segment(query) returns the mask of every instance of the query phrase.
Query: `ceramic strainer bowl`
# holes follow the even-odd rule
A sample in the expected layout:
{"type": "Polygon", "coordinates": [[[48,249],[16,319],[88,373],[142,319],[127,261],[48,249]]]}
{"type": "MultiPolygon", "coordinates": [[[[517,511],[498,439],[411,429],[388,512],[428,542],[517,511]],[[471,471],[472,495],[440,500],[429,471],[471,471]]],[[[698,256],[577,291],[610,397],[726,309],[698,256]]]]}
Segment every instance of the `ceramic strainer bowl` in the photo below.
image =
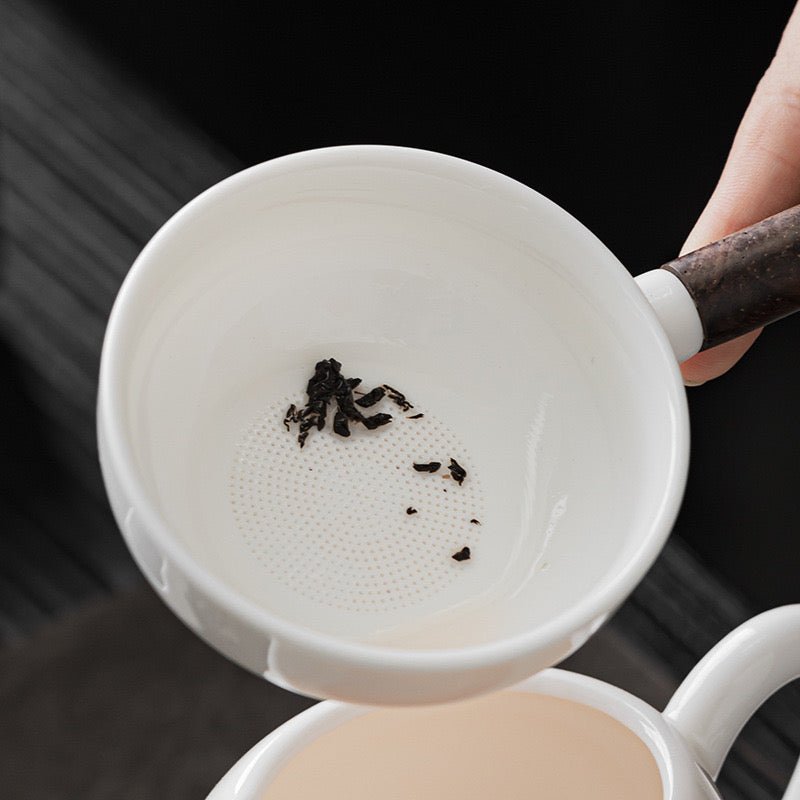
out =
{"type": "MultiPolygon", "coordinates": [[[[449,700],[512,684],[574,651],[628,595],[659,553],[678,510],[687,470],[688,430],[685,397],[673,348],[647,298],[614,256],[575,219],[533,190],[486,168],[440,154],[393,147],[353,146],[299,153],[252,167],[209,189],[172,217],[142,251],[119,293],[104,342],[98,411],[101,462],[111,502],[124,537],[149,582],[181,619],[222,653],[270,680],[305,694],[365,703],[417,703],[449,700]],[[334,357],[364,390],[389,383],[414,406],[405,410],[387,397],[369,411],[392,414],[392,422],[370,432],[355,424],[349,439],[315,428],[300,449],[296,426],[283,424],[289,404],[304,405],[306,383],[318,361],[334,357]],[[467,473],[460,485],[448,469],[452,457],[467,473]],[[441,462],[437,472],[417,472],[414,463],[441,462]]],[[[667,278],[648,290],[658,308],[677,304],[681,346],[698,349],[699,324],[667,278]]]]}

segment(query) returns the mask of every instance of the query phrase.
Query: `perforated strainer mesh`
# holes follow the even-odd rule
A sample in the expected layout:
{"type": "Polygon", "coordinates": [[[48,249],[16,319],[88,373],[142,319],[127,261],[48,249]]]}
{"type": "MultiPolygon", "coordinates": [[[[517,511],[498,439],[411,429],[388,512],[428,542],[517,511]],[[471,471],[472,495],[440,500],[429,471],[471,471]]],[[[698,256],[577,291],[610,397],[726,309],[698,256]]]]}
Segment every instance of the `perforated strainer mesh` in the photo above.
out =
{"type": "Polygon", "coordinates": [[[329,428],[311,432],[303,449],[298,446],[296,426],[289,433],[281,422],[291,401],[288,397],[275,403],[243,432],[237,445],[229,486],[234,519],[250,553],[273,580],[315,602],[346,611],[378,613],[399,610],[430,599],[470,569],[471,561],[456,562],[451,556],[466,546],[479,558],[481,525],[470,522],[474,518],[485,524],[483,498],[475,465],[460,440],[440,421],[425,410],[423,419],[411,419],[392,406],[393,422],[371,433],[356,426],[349,440],[335,435],[329,428]],[[452,456],[469,472],[462,486],[449,477],[448,464],[452,456]],[[431,474],[416,472],[412,463],[442,461],[439,472],[431,474]],[[409,516],[407,508],[418,512],[409,516]]]}

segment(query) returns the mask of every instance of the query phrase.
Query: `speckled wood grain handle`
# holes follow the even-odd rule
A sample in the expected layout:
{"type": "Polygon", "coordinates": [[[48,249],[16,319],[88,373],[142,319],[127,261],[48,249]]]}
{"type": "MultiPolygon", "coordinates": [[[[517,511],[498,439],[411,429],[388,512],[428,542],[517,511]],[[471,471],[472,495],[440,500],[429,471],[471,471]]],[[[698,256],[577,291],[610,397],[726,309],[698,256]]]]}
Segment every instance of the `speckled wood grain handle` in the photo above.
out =
{"type": "Polygon", "coordinates": [[[680,279],[695,303],[703,328],[703,349],[710,348],[788,315],[800,309],[800,204],[691,253],[685,255],[662,266],[680,279]]]}

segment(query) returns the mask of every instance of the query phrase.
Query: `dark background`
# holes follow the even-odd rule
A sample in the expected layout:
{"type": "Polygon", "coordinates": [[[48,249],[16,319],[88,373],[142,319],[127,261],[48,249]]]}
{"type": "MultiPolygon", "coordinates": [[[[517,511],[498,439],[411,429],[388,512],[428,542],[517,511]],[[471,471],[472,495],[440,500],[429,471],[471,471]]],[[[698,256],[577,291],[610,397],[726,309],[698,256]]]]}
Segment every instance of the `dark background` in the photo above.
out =
{"type": "MultiPolygon", "coordinates": [[[[567,209],[599,236],[635,275],[674,257],[716,182],[740,117],[759,78],[769,62],[793,3],[782,0],[736,4],[693,2],[532,3],[522,15],[494,5],[415,12],[404,4],[372,4],[356,14],[334,5],[260,3],[206,6],[176,2],[153,4],[72,0],[62,6],[119,65],[163,96],[247,164],[301,149],[344,143],[390,143],[442,151],[492,167],[530,185],[567,209]]],[[[794,319],[768,330],[742,364],[718,382],[689,391],[693,432],[691,477],[677,530],[712,568],[729,578],[760,608],[798,600],[800,433],[796,410],[800,405],[800,320],[794,319]]]]}

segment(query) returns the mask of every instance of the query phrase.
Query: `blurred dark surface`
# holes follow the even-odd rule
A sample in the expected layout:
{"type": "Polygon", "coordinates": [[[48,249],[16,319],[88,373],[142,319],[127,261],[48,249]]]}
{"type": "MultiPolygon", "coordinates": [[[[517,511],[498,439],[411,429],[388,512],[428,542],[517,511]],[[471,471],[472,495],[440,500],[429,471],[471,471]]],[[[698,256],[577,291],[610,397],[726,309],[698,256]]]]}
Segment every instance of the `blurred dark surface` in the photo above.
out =
{"type": "MultiPolygon", "coordinates": [[[[132,2],[8,0],[0,6],[0,409],[0,644],[0,797],[200,798],[245,748],[307,703],[233,667],[187,632],[147,589],[119,537],[104,498],[95,455],[93,408],[103,327],[117,288],[138,250],[163,221],[193,195],[241,166],[300,149],[342,143],[373,142],[425,147],[473,160],[517,178],[558,202],[594,231],[635,275],[675,256],[714,185],[740,116],[773,51],[792,4],[776,1],[732,7],[711,3],[537,3],[521,15],[493,8],[454,12],[375,6],[355,16],[342,9],[243,4],[215,8],[171,2],[146,7],[132,2]]],[[[756,610],[798,599],[800,428],[794,417],[800,394],[800,315],[768,329],[750,354],[728,376],[689,393],[694,438],[690,479],[675,538],[628,604],[567,666],[624,686],[660,707],[686,672],[717,639],[756,610]]],[[[746,729],[723,774],[726,798],[778,798],[800,739],[800,692],[783,691],[746,729]]]]}
{"type": "Polygon", "coordinates": [[[146,800],[161,798],[203,798],[234,762],[270,730],[310,705],[311,701],[281,690],[225,661],[180,623],[149,590],[119,593],[109,602],[88,604],[81,612],[68,614],[59,625],[42,628],[24,649],[0,651],[0,706],[4,710],[0,727],[0,790],[6,800],[31,800],[35,798],[146,800]]]}

